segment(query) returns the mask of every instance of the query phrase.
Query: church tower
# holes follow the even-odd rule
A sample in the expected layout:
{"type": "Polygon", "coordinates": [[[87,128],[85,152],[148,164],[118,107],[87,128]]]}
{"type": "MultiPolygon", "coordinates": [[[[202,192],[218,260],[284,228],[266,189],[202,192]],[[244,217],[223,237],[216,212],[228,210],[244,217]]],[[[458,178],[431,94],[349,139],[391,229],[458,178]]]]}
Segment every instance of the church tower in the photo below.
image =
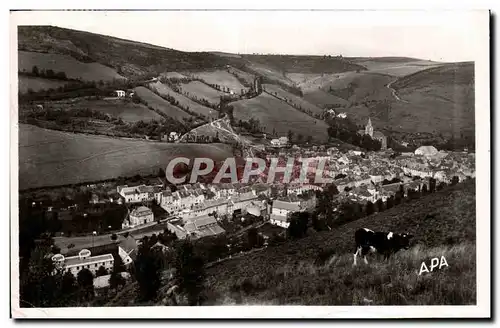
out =
{"type": "Polygon", "coordinates": [[[371,122],[371,118],[369,118],[368,123],[365,127],[365,134],[367,134],[371,137],[373,138],[373,127],[371,122]]]}

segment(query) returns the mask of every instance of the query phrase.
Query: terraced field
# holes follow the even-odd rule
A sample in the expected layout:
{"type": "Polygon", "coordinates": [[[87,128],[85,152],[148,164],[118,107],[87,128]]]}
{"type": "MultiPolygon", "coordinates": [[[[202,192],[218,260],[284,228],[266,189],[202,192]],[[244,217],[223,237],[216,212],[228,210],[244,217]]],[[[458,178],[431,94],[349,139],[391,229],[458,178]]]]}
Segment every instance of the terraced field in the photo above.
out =
{"type": "Polygon", "coordinates": [[[161,115],[141,104],[136,104],[130,101],[120,99],[98,100],[90,100],[82,99],[77,102],[66,100],[48,103],[49,108],[60,108],[66,110],[86,109],[86,108],[102,112],[113,116],[121,118],[124,122],[128,122],[132,123],[140,121],[147,121],[154,120],[161,121],[162,117],[161,115]]]}
{"type": "Polygon", "coordinates": [[[174,91],[166,85],[160,82],[150,83],[150,87],[154,88],[159,94],[164,95],[168,95],[174,97],[181,105],[189,108],[189,110],[198,113],[207,117],[217,118],[218,112],[212,109],[199,104],[186,97],[185,96],[174,91]]]}
{"type": "Polygon", "coordinates": [[[34,77],[19,75],[18,85],[18,89],[20,93],[26,93],[30,89],[35,92],[42,90],[55,89],[63,86],[68,83],[64,81],[55,80],[51,80],[42,78],[34,77]]]}
{"type": "Polygon", "coordinates": [[[170,103],[154,93],[150,90],[144,87],[136,87],[134,90],[138,96],[142,99],[147,102],[148,106],[151,106],[157,110],[161,111],[163,113],[168,116],[181,121],[185,118],[189,118],[193,116],[184,111],[179,108],[172,105],[170,103]]]}
{"type": "Polygon", "coordinates": [[[230,149],[227,145],[219,144],[176,144],[112,138],[102,136],[78,134],[43,129],[32,125],[19,124],[19,190],[30,188],[70,184],[115,178],[119,176],[132,176],[136,174],[149,174],[157,172],[159,168],[165,168],[169,161],[175,157],[182,156],[190,158],[199,157],[210,157],[216,160],[223,160],[232,154],[230,149]]]}
{"type": "Polygon", "coordinates": [[[328,139],[327,132],[328,125],[323,121],[314,119],[310,116],[299,111],[282,101],[281,101],[270,95],[264,93],[254,98],[231,103],[234,107],[234,116],[236,120],[242,120],[247,121],[251,118],[258,119],[268,134],[272,133],[274,128],[276,133],[285,137],[290,129],[296,136],[301,133],[304,137],[311,136],[316,140],[324,141],[328,139]]]}
{"type": "Polygon", "coordinates": [[[226,94],[212,88],[201,82],[197,81],[193,81],[186,84],[182,84],[181,87],[183,91],[188,93],[189,97],[195,97],[199,99],[205,99],[211,103],[216,104],[220,103],[220,97],[226,94]]]}
{"type": "Polygon", "coordinates": [[[166,72],[161,74],[161,76],[163,76],[167,78],[175,78],[179,79],[186,78],[188,77],[180,73],[176,72],[166,72]]]}
{"type": "Polygon", "coordinates": [[[224,70],[218,70],[214,71],[209,71],[197,72],[193,73],[193,75],[202,79],[210,84],[217,84],[228,88],[236,94],[240,94],[242,89],[247,90],[247,88],[241,84],[237,78],[231,74],[224,70]]]}
{"type": "Polygon", "coordinates": [[[255,77],[256,76],[252,74],[242,70],[232,67],[229,69],[231,73],[233,73],[243,80],[247,83],[249,84],[253,84],[255,77]]]}
{"type": "Polygon", "coordinates": [[[285,99],[295,106],[298,106],[304,110],[312,112],[312,114],[322,114],[324,110],[315,105],[310,103],[302,98],[286,91],[278,86],[270,84],[264,84],[263,87],[265,91],[277,96],[282,99],[285,99]]]}
{"type": "Polygon", "coordinates": [[[37,66],[39,70],[42,69],[46,70],[50,69],[57,73],[58,72],[64,72],[68,78],[75,79],[80,79],[84,81],[109,81],[115,79],[125,79],[124,77],[117,73],[115,69],[109,67],[98,63],[87,63],[81,62],[70,56],[60,54],[18,51],[18,70],[21,71],[32,72],[33,66],[37,66]]]}

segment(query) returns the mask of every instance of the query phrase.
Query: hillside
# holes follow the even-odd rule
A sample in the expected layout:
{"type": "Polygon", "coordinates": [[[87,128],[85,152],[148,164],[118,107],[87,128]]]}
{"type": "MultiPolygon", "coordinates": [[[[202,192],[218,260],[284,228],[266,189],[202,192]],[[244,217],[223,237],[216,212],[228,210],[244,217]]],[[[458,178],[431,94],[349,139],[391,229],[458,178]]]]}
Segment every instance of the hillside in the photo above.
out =
{"type": "Polygon", "coordinates": [[[80,99],[79,101],[65,100],[49,102],[44,103],[46,107],[52,109],[60,109],[70,111],[87,109],[91,109],[97,111],[116,117],[120,118],[125,122],[133,123],[141,120],[145,122],[152,120],[162,121],[162,117],[161,115],[141,104],[137,104],[123,99],[108,99],[96,100],[80,99]]]}
{"type": "Polygon", "coordinates": [[[470,181],[425,197],[349,223],[329,232],[315,233],[311,230],[307,237],[227,261],[208,269],[208,287],[217,298],[216,304],[259,304],[344,305],[362,305],[364,298],[371,300],[373,305],[404,304],[412,305],[423,304],[475,304],[475,196],[475,181],[470,181]],[[415,235],[410,251],[400,251],[387,265],[372,257],[369,267],[362,264],[352,269],[353,238],[355,230],[361,227],[366,227],[374,230],[402,232],[407,231],[415,235]],[[450,266],[427,275],[417,276],[422,261],[430,262],[430,258],[444,255],[450,266]],[[460,291],[455,287],[460,285],[460,291]]]}
{"type": "Polygon", "coordinates": [[[80,79],[83,81],[109,81],[115,79],[125,79],[122,75],[118,74],[116,70],[96,62],[82,62],[68,55],[53,53],[42,53],[36,52],[18,51],[18,70],[21,72],[32,72],[34,65],[40,70],[52,70],[55,72],[64,72],[69,79],[80,79]]]}
{"type": "Polygon", "coordinates": [[[123,75],[129,77],[154,72],[186,70],[221,67],[227,65],[228,59],[209,53],[191,53],[179,51],[158,46],[86,32],[50,26],[19,26],[18,31],[18,38],[19,50],[34,52],[59,54],[73,57],[80,62],[89,63],[96,62],[112,68],[118,71],[123,75]]]}
{"type": "Polygon", "coordinates": [[[200,78],[206,82],[210,84],[214,84],[219,85],[223,87],[228,88],[233,92],[237,94],[241,94],[241,90],[247,90],[248,88],[241,84],[238,79],[227,71],[223,70],[214,70],[216,71],[195,72],[191,74],[194,76],[200,78]]]}
{"type": "Polygon", "coordinates": [[[19,93],[25,93],[29,90],[36,92],[41,90],[56,89],[63,86],[69,82],[57,80],[52,80],[43,78],[27,76],[19,75],[18,86],[19,93]]]}
{"type": "Polygon", "coordinates": [[[300,134],[306,137],[311,136],[318,141],[324,141],[328,139],[327,132],[328,125],[323,121],[315,119],[308,115],[303,113],[284,102],[266,93],[262,94],[254,98],[246,100],[242,100],[231,103],[234,108],[234,117],[236,121],[240,120],[247,121],[252,118],[260,121],[260,125],[264,127],[267,134],[273,134],[274,130],[278,136],[286,136],[290,129],[296,136],[300,134]]]}
{"type": "Polygon", "coordinates": [[[243,58],[253,63],[269,67],[284,73],[292,73],[296,72],[301,73],[331,73],[361,70],[365,70],[365,67],[355,64],[349,62],[340,57],[322,56],[315,56],[277,55],[242,55],[243,58]]]}
{"type": "Polygon", "coordinates": [[[442,63],[412,58],[402,57],[376,57],[374,58],[355,58],[350,61],[365,67],[371,72],[385,74],[397,77],[408,75],[432,67],[442,65],[442,63]]]}
{"type": "Polygon", "coordinates": [[[263,89],[267,92],[281,99],[285,100],[295,108],[299,107],[300,109],[308,112],[314,115],[319,115],[323,114],[324,110],[309,102],[303,98],[300,97],[284,90],[278,86],[270,84],[263,84],[263,89]]]}
{"type": "Polygon", "coordinates": [[[95,181],[139,174],[148,174],[157,173],[159,168],[165,168],[171,158],[182,156],[190,158],[199,157],[209,157],[215,160],[222,160],[231,155],[231,149],[227,145],[219,144],[177,144],[113,138],[100,136],[70,133],[44,129],[31,125],[19,124],[19,190],[47,186],[53,186],[95,181]]]}
{"type": "Polygon", "coordinates": [[[152,107],[165,115],[180,121],[192,117],[191,115],[179,108],[170,104],[169,102],[157,95],[150,90],[144,87],[138,87],[134,89],[134,90],[138,97],[147,103],[147,105],[152,107]]]}
{"type": "Polygon", "coordinates": [[[186,108],[195,113],[201,114],[201,115],[214,118],[218,116],[218,112],[212,109],[202,105],[188,98],[183,95],[176,92],[166,85],[160,82],[150,83],[150,87],[154,88],[160,95],[167,95],[175,98],[175,100],[179,102],[180,105],[186,108]]]}
{"type": "Polygon", "coordinates": [[[400,78],[391,85],[403,101],[398,101],[393,103],[391,122],[394,125],[400,125],[407,128],[411,126],[418,131],[437,131],[449,136],[453,133],[456,138],[463,134],[474,138],[475,103],[474,84],[474,63],[456,63],[428,69],[400,78]]]}
{"type": "Polygon", "coordinates": [[[197,81],[191,81],[193,82],[186,83],[181,85],[182,92],[186,94],[189,97],[194,97],[198,99],[206,99],[210,103],[215,104],[219,104],[221,96],[225,95],[223,92],[216,90],[205,84],[201,82],[197,81]]]}

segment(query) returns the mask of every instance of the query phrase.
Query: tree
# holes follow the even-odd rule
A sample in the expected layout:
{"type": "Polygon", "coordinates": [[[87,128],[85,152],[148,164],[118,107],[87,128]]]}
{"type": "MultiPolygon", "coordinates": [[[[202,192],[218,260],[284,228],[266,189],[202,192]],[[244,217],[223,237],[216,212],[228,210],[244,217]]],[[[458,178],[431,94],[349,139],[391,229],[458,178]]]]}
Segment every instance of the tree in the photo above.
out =
{"type": "Polygon", "coordinates": [[[92,297],[94,292],[94,288],[93,281],[94,277],[91,271],[87,269],[83,269],[79,272],[78,273],[77,278],[78,284],[82,293],[82,297],[86,300],[87,300],[92,297]]]}
{"type": "Polygon", "coordinates": [[[374,204],[370,201],[368,201],[366,205],[366,214],[367,216],[373,214],[375,210],[375,208],[374,204]]]}
{"type": "Polygon", "coordinates": [[[393,207],[395,202],[394,198],[395,197],[391,195],[387,200],[386,205],[387,209],[389,209],[393,207]]]}
{"type": "Polygon", "coordinates": [[[98,269],[98,271],[96,273],[96,277],[98,277],[108,275],[108,272],[104,266],[100,266],[98,269]]]}
{"type": "Polygon", "coordinates": [[[253,227],[249,229],[247,233],[247,239],[249,248],[257,248],[262,246],[263,244],[263,239],[259,234],[256,228],[253,227]]]}
{"type": "Polygon", "coordinates": [[[379,198],[376,202],[376,207],[378,212],[380,212],[384,211],[384,204],[381,198],[379,198]]]}
{"type": "Polygon", "coordinates": [[[29,256],[29,260],[27,264],[27,270],[21,271],[20,278],[20,306],[25,307],[48,307],[55,306],[58,299],[57,291],[58,279],[60,275],[53,275],[54,267],[50,257],[48,258],[44,255],[49,254],[50,250],[49,245],[37,245],[32,251],[29,256]]]}
{"type": "Polygon", "coordinates": [[[137,257],[135,263],[135,273],[137,281],[139,285],[139,296],[142,301],[149,301],[156,298],[158,289],[160,288],[161,282],[160,278],[161,262],[160,254],[156,251],[152,250],[148,242],[143,242],[139,248],[137,257]]]}
{"type": "Polygon", "coordinates": [[[432,193],[436,191],[436,183],[437,183],[436,179],[432,178],[430,178],[429,183],[429,192],[432,193]]]}
{"type": "Polygon", "coordinates": [[[287,230],[287,233],[289,237],[296,239],[301,238],[305,236],[307,232],[309,218],[309,214],[306,212],[294,212],[296,213],[292,213],[290,220],[290,224],[287,230]]]}
{"type": "Polygon", "coordinates": [[[67,271],[63,276],[61,287],[61,292],[66,295],[74,293],[77,289],[77,283],[76,279],[73,274],[69,271],[67,271]]]}
{"type": "Polygon", "coordinates": [[[192,243],[188,240],[184,240],[178,246],[176,254],[176,279],[180,292],[183,292],[187,294],[189,305],[201,305],[202,301],[202,294],[204,287],[205,275],[203,259],[200,257],[195,255],[192,243]]]}

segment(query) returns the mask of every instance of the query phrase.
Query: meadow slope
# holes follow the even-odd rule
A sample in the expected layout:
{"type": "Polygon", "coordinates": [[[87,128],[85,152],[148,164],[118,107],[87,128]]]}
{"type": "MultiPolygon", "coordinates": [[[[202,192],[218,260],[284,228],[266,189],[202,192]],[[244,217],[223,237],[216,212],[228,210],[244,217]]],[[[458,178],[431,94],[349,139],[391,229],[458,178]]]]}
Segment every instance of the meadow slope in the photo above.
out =
{"type": "Polygon", "coordinates": [[[137,174],[150,174],[158,172],[158,168],[164,168],[173,157],[182,156],[193,158],[199,156],[222,160],[232,155],[231,150],[227,145],[217,144],[176,144],[123,139],[92,135],[78,134],[44,129],[31,125],[19,124],[19,190],[30,188],[70,184],[116,178],[120,176],[131,176],[137,174]]]}
{"type": "Polygon", "coordinates": [[[50,69],[57,73],[58,72],[64,72],[68,78],[75,79],[80,79],[83,81],[109,81],[115,79],[125,79],[122,75],[118,74],[116,70],[101,64],[93,62],[89,63],[81,62],[70,56],[60,54],[18,51],[18,71],[32,72],[33,66],[37,66],[39,70],[41,69],[46,70],[50,69]]]}
{"type": "Polygon", "coordinates": [[[175,98],[179,103],[181,105],[188,108],[190,111],[209,117],[215,118],[218,116],[218,112],[212,109],[197,103],[181,94],[174,91],[166,85],[159,82],[150,83],[150,87],[156,90],[160,95],[165,96],[167,95],[175,98]]]}
{"type": "Polygon", "coordinates": [[[475,180],[444,190],[349,223],[331,231],[316,233],[310,229],[306,238],[265,249],[209,268],[207,286],[217,299],[216,304],[282,304],[337,305],[363,305],[366,298],[372,305],[407,304],[475,304],[475,250],[475,180]],[[362,262],[356,268],[352,267],[353,238],[355,230],[362,226],[375,230],[400,232],[407,231],[415,235],[410,250],[398,252],[387,264],[374,257],[370,258],[371,265],[365,266],[362,262]],[[445,256],[449,266],[428,274],[418,275],[422,261],[429,265],[431,257],[445,256]]]}
{"type": "Polygon", "coordinates": [[[169,102],[154,93],[150,90],[146,88],[141,86],[134,89],[138,97],[147,102],[148,106],[152,106],[155,109],[172,118],[182,121],[185,117],[186,119],[192,117],[191,115],[179,108],[170,104],[169,102]]]}
{"type": "Polygon", "coordinates": [[[301,110],[310,111],[313,115],[317,114],[319,115],[323,114],[324,110],[309,102],[303,98],[300,97],[284,90],[278,86],[271,84],[263,84],[263,89],[270,94],[275,95],[281,99],[284,99],[291,103],[295,107],[303,108],[301,110]]]}
{"type": "Polygon", "coordinates": [[[264,93],[252,99],[236,101],[230,104],[234,107],[234,114],[235,120],[240,120],[247,121],[251,118],[259,120],[261,125],[265,128],[266,133],[270,134],[274,131],[281,136],[286,136],[290,129],[296,137],[299,133],[305,137],[310,136],[319,141],[324,141],[328,139],[327,132],[328,125],[323,121],[315,119],[308,115],[303,113],[287,104],[286,102],[279,100],[268,94],[264,93]]]}

